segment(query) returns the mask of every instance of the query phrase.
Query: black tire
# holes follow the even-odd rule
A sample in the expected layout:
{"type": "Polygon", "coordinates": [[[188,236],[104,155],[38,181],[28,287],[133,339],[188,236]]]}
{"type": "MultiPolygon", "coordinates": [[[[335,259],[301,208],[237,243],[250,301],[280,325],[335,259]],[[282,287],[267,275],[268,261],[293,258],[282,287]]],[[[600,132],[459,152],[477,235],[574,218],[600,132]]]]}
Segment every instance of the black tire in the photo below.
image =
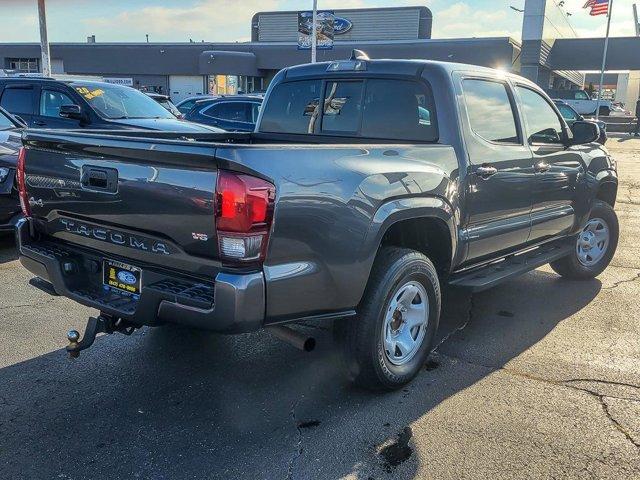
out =
{"type": "Polygon", "coordinates": [[[599,116],[609,116],[611,112],[610,113],[610,108],[605,106],[601,106],[599,109],[599,116]]]}
{"type": "Polygon", "coordinates": [[[604,220],[609,228],[609,241],[607,249],[601,259],[595,264],[588,266],[580,262],[576,249],[574,248],[571,254],[567,256],[555,261],[550,264],[553,270],[560,275],[566,278],[580,280],[592,279],[600,274],[606,269],[614,255],[617,247],[619,234],[619,224],[617,216],[613,208],[608,204],[597,199],[594,203],[589,219],[599,218],[604,220]]]}
{"type": "Polygon", "coordinates": [[[374,264],[366,290],[359,308],[357,317],[343,320],[336,324],[336,339],[342,346],[349,378],[359,386],[371,390],[395,390],[410,382],[418,373],[428,357],[433,339],[438,327],[441,304],[440,286],[436,270],[431,261],[421,253],[408,249],[389,247],[380,250],[374,264]],[[412,357],[405,364],[397,365],[392,363],[385,352],[383,328],[385,324],[386,310],[390,307],[393,295],[408,282],[417,282],[423,286],[428,298],[428,323],[422,327],[425,331],[422,343],[417,346],[412,357]]]}

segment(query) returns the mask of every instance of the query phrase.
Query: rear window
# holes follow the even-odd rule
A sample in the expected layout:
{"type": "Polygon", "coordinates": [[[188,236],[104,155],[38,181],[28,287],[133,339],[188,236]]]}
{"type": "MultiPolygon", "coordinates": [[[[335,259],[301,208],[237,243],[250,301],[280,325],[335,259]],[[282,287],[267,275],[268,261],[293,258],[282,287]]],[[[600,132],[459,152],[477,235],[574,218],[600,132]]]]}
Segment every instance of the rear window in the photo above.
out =
{"type": "Polygon", "coordinates": [[[275,87],[265,107],[260,132],[296,134],[314,134],[357,137],[385,140],[434,142],[438,139],[432,95],[426,85],[413,81],[377,79],[360,80],[332,80],[324,82],[324,93],[322,89],[323,82],[319,80],[302,81],[282,83],[275,87]]]}
{"type": "Polygon", "coordinates": [[[309,134],[314,133],[316,123],[319,119],[319,106],[322,83],[319,79],[311,81],[304,81],[284,83],[280,84],[273,90],[265,107],[260,130],[264,132],[298,134],[309,134]]]}
{"type": "Polygon", "coordinates": [[[11,113],[22,114],[33,114],[34,110],[33,88],[18,88],[6,87],[0,101],[0,106],[11,113]]]}

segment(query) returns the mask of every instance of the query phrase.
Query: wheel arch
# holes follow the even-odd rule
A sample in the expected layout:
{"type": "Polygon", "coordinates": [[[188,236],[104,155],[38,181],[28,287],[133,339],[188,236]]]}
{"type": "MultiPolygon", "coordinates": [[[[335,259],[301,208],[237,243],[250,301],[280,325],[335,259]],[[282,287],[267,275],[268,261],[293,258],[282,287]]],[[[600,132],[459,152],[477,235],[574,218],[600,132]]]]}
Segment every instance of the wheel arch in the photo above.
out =
{"type": "Polygon", "coordinates": [[[439,274],[448,274],[455,261],[458,247],[458,238],[454,210],[445,199],[438,197],[419,197],[394,200],[383,204],[376,212],[364,245],[371,263],[369,273],[379,249],[386,246],[392,246],[415,249],[428,256],[434,264],[439,274]]]}

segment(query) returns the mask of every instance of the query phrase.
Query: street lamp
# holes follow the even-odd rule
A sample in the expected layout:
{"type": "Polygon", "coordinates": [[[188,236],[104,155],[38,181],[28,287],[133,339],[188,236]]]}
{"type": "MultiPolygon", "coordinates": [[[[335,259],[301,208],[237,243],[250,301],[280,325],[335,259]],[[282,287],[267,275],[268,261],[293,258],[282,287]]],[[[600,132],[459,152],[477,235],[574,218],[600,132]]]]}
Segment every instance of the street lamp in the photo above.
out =
{"type": "Polygon", "coordinates": [[[39,25],[40,29],[41,50],[42,68],[42,72],[43,76],[47,77],[51,76],[50,53],[50,49],[47,34],[46,12],[45,7],[45,0],[38,0],[39,25]]]}

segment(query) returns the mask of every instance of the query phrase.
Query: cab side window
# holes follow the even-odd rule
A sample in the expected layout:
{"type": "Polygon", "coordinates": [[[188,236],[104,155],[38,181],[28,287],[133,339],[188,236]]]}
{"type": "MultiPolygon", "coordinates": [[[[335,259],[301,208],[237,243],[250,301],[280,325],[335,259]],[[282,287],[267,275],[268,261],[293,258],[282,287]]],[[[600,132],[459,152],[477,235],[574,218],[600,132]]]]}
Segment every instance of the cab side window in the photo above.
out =
{"type": "Polygon", "coordinates": [[[5,89],[0,100],[0,105],[9,112],[15,114],[27,114],[32,115],[34,112],[33,89],[30,87],[5,87],[5,89]]]}
{"type": "Polygon", "coordinates": [[[471,128],[477,135],[490,142],[509,144],[520,144],[513,107],[508,93],[506,84],[496,81],[476,79],[463,80],[464,101],[466,105],[471,128]]]}
{"type": "Polygon", "coordinates": [[[554,110],[544,97],[530,88],[517,86],[516,89],[520,97],[522,106],[522,113],[526,124],[529,144],[562,144],[564,135],[562,122],[554,110]]]}
{"type": "Polygon", "coordinates": [[[59,117],[60,107],[63,105],[71,105],[75,103],[65,94],[61,92],[52,90],[43,89],[41,93],[40,104],[40,115],[48,117],[59,117]]]}

